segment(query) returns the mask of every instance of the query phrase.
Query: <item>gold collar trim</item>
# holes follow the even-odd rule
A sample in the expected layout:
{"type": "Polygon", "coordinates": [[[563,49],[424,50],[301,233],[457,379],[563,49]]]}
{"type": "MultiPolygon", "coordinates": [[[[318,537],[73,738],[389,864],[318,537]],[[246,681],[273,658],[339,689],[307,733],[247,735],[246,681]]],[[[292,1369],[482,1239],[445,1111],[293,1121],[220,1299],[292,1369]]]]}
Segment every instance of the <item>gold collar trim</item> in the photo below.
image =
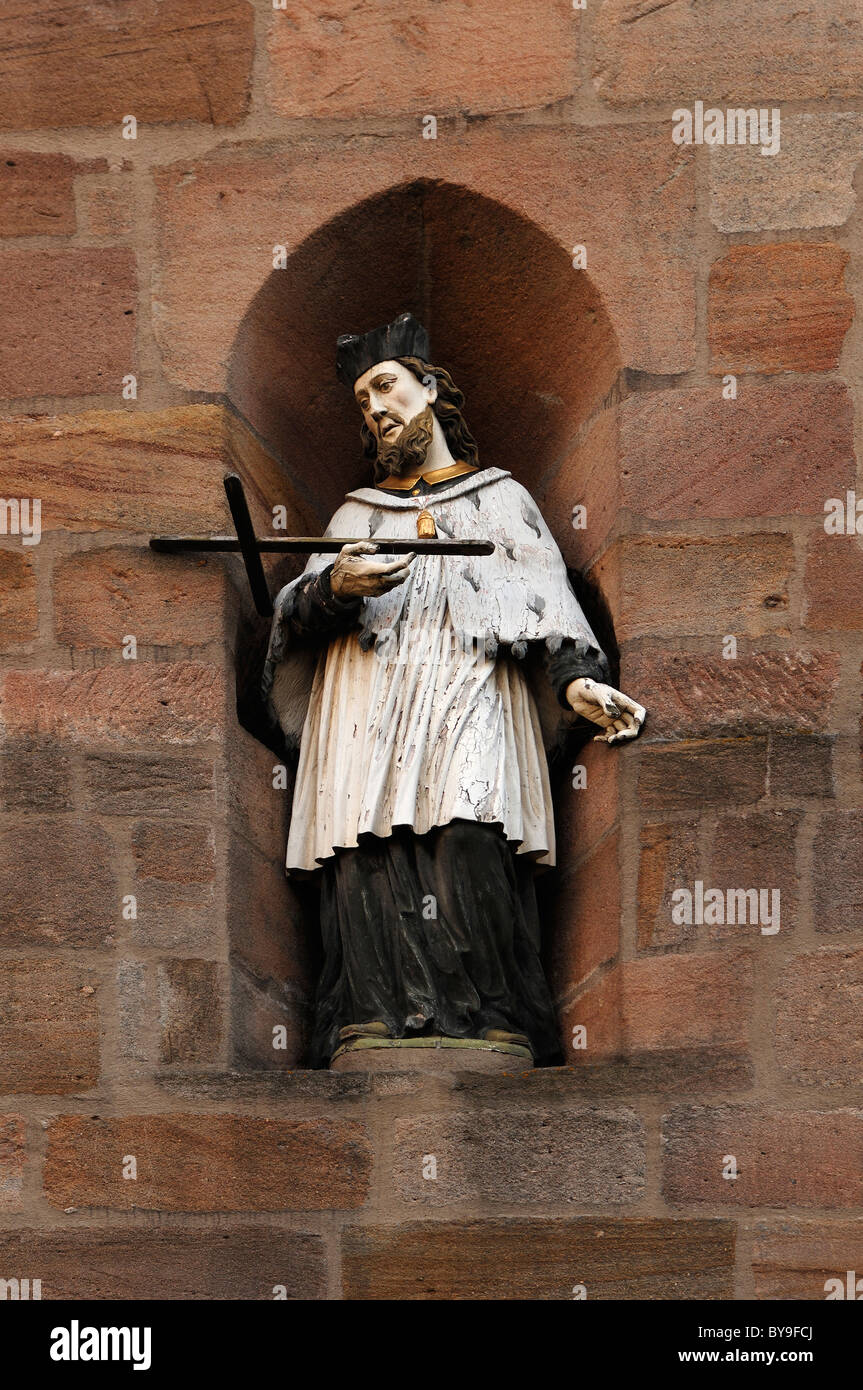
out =
{"type": "Polygon", "coordinates": [[[476,467],[462,461],[444,467],[406,478],[389,477],[384,484],[376,485],[383,490],[394,489],[408,491],[417,485],[421,480],[431,485],[445,481],[469,473],[479,471],[476,467]]]}

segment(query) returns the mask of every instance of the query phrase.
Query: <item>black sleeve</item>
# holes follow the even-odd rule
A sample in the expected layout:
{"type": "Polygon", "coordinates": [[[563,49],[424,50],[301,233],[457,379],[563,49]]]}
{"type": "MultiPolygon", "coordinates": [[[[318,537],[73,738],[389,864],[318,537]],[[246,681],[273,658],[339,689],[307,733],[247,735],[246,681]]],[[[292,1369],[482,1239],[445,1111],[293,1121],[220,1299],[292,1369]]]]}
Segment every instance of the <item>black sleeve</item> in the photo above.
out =
{"type": "Polygon", "coordinates": [[[282,620],[295,639],[313,639],[333,635],[347,630],[357,622],[363,602],[361,598],[342,600],[333,594],[330,581],[333,564],[316,574],[309,574],[297,584],[292,592],[289,607],[283,611],[282,620]]]}
{"type": "Polygon", "coordinates": [[[553,656],[546,648],[545,659],[546,670],[558,701],[565,710],[571,708],[566,699],[566,690],[570,682],[579,678],[590,678],[604,683],[608,682],[610,674],[608,663],[604,655],[598,648],[587,642],[568,638],[563,640],[553,656]]]}

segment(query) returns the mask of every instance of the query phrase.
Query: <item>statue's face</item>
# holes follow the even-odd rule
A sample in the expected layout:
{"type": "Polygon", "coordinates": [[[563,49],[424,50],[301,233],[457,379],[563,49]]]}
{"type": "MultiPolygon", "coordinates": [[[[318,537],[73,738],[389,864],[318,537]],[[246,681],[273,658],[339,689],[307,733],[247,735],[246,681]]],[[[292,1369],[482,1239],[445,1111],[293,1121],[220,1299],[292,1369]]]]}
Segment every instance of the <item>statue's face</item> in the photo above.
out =
{"type": "Polygon", "coordinates": [[[405,366],[395,361],[385,361],[374,366],[357,379],[354,388],[355,398],[363,414],[364,422],[380,446],[391,447],[402,433],[406,425],[429,406],[437,397],[436,385],[426,386],[405,366]]]}

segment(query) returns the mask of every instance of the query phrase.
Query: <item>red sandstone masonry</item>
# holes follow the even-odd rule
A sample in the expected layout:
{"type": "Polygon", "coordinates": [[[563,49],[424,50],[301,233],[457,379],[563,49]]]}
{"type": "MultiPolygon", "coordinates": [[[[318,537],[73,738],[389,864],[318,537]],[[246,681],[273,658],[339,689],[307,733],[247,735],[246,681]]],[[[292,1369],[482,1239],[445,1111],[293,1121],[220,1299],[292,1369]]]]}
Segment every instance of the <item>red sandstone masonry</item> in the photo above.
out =
{"type": "Polygon", "coordinates": [[[858,1110],[816,1111],[779,1111],[760,1106],[693,1106],[681,1106],[666,1117],[663,1124],[665,1156],[663,1190],[669,1203],[785,1207],[856,1207],[863,1199],[863,1116],[858,1110]],[[739,1176],[733,1180],[722,1177],[726,1154],[735,1156],[739,1176]]]}
{"type": "Polygon", "coordinates": [[[788,962],[777,985],[775,1007],[775,1047],[777,1060],[786,1075],[802,1085],[827,1090],[844,1086],[857,1087],[863,1065],[863,1039],[860,1028],[859,996],[863,980],[863,950],[850,947],[843,950],[822,950],[798,955],[788,962]]]}
{"type": "Polygon", "coordinates": [[[132,0],[85,5],[57,0],[49,9],[27,3],[5,18],[0,36],[0,82],[4,95],[0,111],[0,128],[21,129],[116,125],[119,133],[122,117],[132,113],[139,122],[198,121],[219,125],[238,121],[248,107],[247,87],[252,60],[254,12],[247,0],[132,0]]]}
{"type": "Polygon", "coordinates": [[[4,957],[0,974],[0,1094],[60,1094],[85,1091],[95,1086],[99,1075],[99,1022],[93,972],[62,959],[41,957],[15,959],[4,957]]]}
{"type": "Polygon", "coordinates": [[[136,372],[135,325],[137,290],[134,252],[124,248],[65,248],[61,250],[0,250],[0,278],[4,286],[4,329],[0,342],[0,395],[5,398],[97,394],[115,395],[120,406],[124,375],[136,372]]]}
{"type": "Polygon", "coordinates": [[[26,1150],[27,1122],[21,1115],[3,1113],[0,1117],[0,1212],[20,1211],[22,1204],[24,1172],[26,1165],[26,1150]]]}
{"type": "Polygon", "coordinates": [[[323,1116],[301,1120],[270,1120],[247,1115],[133,1115],[111,1120],[63,1115],[50,1126],[44,1190],[51,1205],[187,1212],[351,1209],[362,1206],[368,1194],[371,1152],[364,1125],[323,1116]],[[123,1178],[123,1155],[136,1155],[138,1176],[134,1182],[123,1178]]]}

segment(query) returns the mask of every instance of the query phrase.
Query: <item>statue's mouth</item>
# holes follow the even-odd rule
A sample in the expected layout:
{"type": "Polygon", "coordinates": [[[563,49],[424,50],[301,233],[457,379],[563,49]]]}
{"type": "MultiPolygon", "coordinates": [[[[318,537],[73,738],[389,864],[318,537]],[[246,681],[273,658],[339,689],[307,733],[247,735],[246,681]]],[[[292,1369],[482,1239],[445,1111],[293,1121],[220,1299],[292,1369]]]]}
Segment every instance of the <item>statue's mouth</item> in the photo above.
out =
{"type": "Polygon", "coordinates": [[[395,430],[401,428],[400,422],[391,421],[382,426],[381,433],[382,438],[386,437],[395,430]]]}

